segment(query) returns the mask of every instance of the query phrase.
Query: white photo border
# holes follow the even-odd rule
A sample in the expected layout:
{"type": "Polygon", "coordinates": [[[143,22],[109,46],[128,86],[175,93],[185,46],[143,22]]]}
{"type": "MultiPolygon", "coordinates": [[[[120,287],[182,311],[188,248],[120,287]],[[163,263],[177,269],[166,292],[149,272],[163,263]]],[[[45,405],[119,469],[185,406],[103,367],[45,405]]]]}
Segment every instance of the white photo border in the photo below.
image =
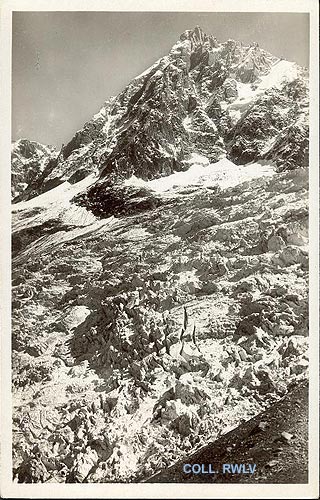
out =
{"type": "Polygon", "coordinates": [[[1,118],[0,127],[0,207],[1,239],[0,262],[0,323],[2,332],[1,341],[1,497],[6,498],[194,498],[258,498],[318,498],[318,436],[319,408],[318,404],[319,384],[319,344],[318,340],[319,322],[319,144],[319,93],[318,0],[1,0],[0,5],[1,21],[0,32],[1,64],[0,114],[1,118]],[[110,11],[199,12],[253,12],[310,13],[310,165],[309,174],[310,194],[309,198],[310,250],[309,280],[310,296],[309,302],[310,324],[309,435],[309,484],[187,484],[179,483],[157,484],[115,484],[111,483],[99,484],[18,484],[12,482],[12,420],[11,371],[11,220],[10,210],[11,176],[10,156],[11,146],[11,63],[12,11],[110,11]]]}

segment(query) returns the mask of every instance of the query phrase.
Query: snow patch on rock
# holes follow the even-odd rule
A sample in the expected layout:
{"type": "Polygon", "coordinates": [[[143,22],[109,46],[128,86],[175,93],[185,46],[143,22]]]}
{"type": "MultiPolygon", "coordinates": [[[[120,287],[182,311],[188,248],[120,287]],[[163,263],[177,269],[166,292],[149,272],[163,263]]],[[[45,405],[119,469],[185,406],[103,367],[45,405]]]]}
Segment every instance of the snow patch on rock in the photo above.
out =
{"type": "Polygon", "coordinates": [[[207,164],[208,160],[203,157],[193,155],[193,160],[196,160],[188,170],[184,172],[176,172],[171,175],[149,181],[145,181],[134,176],[125,181],[125,185],[143,186],[160,193],[179,187],[191,185],[199,185],[207,187],[218,186],[222,188],[232,187],[255,178],[275,175],[275,171],[272,164],[264,163],[254,163],[243,166],[237,165],[225,158],[213,164],[207,164]]]}

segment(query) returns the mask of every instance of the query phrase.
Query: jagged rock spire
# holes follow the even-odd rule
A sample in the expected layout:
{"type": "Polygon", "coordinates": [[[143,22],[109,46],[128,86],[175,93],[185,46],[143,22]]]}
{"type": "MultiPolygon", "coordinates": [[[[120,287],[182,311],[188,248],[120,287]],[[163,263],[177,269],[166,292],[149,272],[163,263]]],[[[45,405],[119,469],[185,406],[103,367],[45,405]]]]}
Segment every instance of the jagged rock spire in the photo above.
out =
{"type": "Polygon", "coordinates": [[[218,42],[216,38],[212,35],[208,35],[204,32],[200,26],[196,26],[195,28],[186,30],[180,35],[180,41],[189,40],[191,41],[192,50],[193,49],[198,46],[207,43],[209,43],[211,47],[215,47],[218,46],[218,42]]]}

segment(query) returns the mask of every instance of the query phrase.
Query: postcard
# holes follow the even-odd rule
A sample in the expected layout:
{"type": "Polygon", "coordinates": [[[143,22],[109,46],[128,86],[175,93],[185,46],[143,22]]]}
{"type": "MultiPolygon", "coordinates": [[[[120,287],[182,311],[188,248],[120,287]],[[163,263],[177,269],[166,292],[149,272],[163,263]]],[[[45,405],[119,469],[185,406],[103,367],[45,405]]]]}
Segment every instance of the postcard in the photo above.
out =
{"type": "Polygon", "coordinates": [[[5,498],[318,498],[318,318],[319,300],[318,53],[318,2],[311,0],[202,0],[143,1],[9,0],[1,4],[1,160],[1,326],[2,330],[1,495],[5,498]]]}

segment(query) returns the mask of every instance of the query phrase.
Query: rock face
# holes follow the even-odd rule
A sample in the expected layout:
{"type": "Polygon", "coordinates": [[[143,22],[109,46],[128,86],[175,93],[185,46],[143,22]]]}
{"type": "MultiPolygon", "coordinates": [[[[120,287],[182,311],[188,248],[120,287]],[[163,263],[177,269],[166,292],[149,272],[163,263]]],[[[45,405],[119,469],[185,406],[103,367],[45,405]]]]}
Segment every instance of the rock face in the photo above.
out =
{"type": "Polygon", "coordinates": [[[86,193],[81,193],[72,200],[76,204],[85,207],[92,212],[95,216],[103,218],[114,215],[123,215],[137,213],[156,208],[162,204],[161,198],[155,195],[153,191],[144,187],[116,185],[109,181],[105,181],[94,185],[88,189],[86,193]]]}
{"type": "Polygon", "coordinates": [[[18,200],[20,195],[24,192],[29,185],[34,183],[36,179],[42,175],[50,161],[54,159],[58,154],[52,146],[45,146],[39,143],[25,139],[21,139],[12,144],[11,156],[12,170],[12,198],[18,200]]]}
{"type": "Polygon", "coordinates": [[[13,205],[13,339],[14,442],[13,447],[14,475],[18,482],[118,482],[141,481],[263,411],[284,396],[295,384],[308,378],[308,255],[307,84],[304,70],[268,54],[256,45],[248,47],[233,41],[222,43],[197,28],[183,33],[170,52],[132,82],[115,98],[111,98],[24,190],[18,203],[13,205]]]}

